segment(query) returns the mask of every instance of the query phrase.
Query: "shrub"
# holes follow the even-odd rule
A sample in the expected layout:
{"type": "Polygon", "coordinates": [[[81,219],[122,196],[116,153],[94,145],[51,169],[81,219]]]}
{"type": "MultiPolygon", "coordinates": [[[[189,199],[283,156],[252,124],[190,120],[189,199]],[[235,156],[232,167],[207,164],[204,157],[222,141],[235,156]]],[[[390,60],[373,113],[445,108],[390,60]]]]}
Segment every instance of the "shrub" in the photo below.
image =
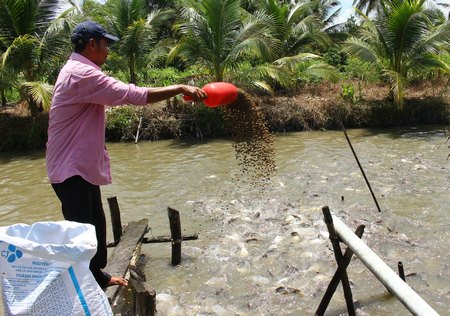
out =
{"type": "Polygon", "coordinates": [[[44,148],[47,140],[48,116],[46,113],[41,113],[34,117],[28,116],[16,116],[9,114],[2,113],[0,116],[0,135],[2,136],[0,139],[0,151],[24,150],[44,148]]]}
{"type": "Polygon", "coordinates": [[[106,123],[106,139],[110,141],[125,141],[133,139],[133,134],[136,129],[138,124],[138,120],[136,116],[135,112],[133,108],[128,106],[122,106],[118,107],[111,107],[107,108],[106,123]]]}

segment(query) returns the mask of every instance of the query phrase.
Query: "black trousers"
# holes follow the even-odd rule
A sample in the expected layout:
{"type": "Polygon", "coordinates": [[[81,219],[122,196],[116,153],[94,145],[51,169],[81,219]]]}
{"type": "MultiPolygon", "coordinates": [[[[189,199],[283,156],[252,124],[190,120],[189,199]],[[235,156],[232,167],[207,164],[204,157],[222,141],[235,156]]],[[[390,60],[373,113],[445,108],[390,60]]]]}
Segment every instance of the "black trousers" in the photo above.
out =
{"type": "Polygon", "coordinates": [[[61,202],[63,215],[66,220],[82,223],[86,223],[94,225],[96,230],[97,244],[97,252],[91,260],[89,267],[100,287],[105,288],[112,277],[101,270],[106,266],[107,260],[106,233],[106,221],[101,199],[100,186],[89,183],[80,176],[74,176],[61,183],[52,183],[53,189],[61,202]]]}

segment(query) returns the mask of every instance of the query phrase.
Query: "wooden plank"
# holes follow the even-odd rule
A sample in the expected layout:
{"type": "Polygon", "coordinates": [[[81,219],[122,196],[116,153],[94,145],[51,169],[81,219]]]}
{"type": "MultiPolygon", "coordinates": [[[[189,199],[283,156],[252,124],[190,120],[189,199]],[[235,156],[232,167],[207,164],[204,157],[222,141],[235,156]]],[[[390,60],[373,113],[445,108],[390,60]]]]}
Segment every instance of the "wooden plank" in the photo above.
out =
{"type": "MultiPolygon", "coordinates": [[[[142,241],[143,244],[151,243],[155,243],[172,242],[172,237],[170,236],[159,236],[151,238],[144,237],[142,241]]],[[[198,234],[195,234],[191,235],[182,235],[181,238],[182,241],[198,240],[198,234]]]]}
{"type": "Polygon", "coordinates": [[[146,262],[147,264],[148,258],[142,253],[135,263],[135,267],[130,269],[132,276],[130,280],[132,284],[134,289],[133,294],[133,303],[135,316],[152,316],[156,315],[156,294],[155,290],[150,287],[146,282],[146,278],[144,273],[146,262]]]}
{"type": "MultiPolygon", "coordinates": [[[[172,241],[172,237],[170,236],[157,236],[152,238],[144,237],[142,240],[142,244],[159,243],[173,242],[172,241]]],[[[193,234],[191,235],[182,235],[181,238],[182,241],[187,241],[198,240],[198,234],[193,234]]],[[[110,241],[106,243],[108,248],[114,247],[119,243],[114,241],[110,241]]]]}
{"type": "MultiPolygon", "coordinates": [[[[142,241],[143,236],[148,232],[148,219],[143,219],[137,222],[130,222],[126,228],[125,226],[121,240],[114,249],[110,257],[106,266],[103,270],[111,275],[124,277],[128,269],[131,259],[135,253],[136,246],[142,241]]],[[[109,286],[105,292],[111,303],[120,287],[118,286],[109,286]]]]}
{"type": "Polygon", "coordinates": [[[136,282],[134,285],[136,293],[135,294],[135,316],[154,316],[156,313],[156,293],[147,283],[143,282],[136,282]]]}

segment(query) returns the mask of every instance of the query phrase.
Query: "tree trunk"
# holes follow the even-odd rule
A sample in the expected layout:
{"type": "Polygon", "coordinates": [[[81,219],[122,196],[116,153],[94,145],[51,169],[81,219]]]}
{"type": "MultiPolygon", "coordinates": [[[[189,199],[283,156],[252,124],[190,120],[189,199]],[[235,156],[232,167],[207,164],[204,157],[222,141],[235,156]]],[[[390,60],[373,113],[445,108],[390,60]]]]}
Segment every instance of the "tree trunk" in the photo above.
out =
{"type": "Polygon", "coordinates": [[[28,96],[27,99],[29,109],[31,117],[36,117],[37,115],[43,111],[42,107],[38,105],[34,99],[30,96],[28,96]]]}
{"type": "Polygon", "coordinates": [[[6,106],[7,102],[6,96],[5,94],[5,90],[2,88],[0,88],[1,104],[1,106],[6,106]]]}
{"type": "Polygon", "coordinates": [[[134,55],[130,55],[129,60],[130,79],[130,83],[136,84],[135,64],[135,60],[134,55]]]}

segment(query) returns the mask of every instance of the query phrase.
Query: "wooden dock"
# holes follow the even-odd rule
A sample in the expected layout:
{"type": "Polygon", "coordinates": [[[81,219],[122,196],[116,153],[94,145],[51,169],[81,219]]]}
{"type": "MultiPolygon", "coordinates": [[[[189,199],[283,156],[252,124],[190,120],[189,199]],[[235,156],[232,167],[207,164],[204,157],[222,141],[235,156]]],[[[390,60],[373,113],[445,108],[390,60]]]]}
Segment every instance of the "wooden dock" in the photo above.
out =
{"type": "Polygon", "coordinates": [[[145,268],[148,258],[141,251],[142,244],[151,243],[172,242],[172,265],[178,265],[181,261],[181,247],[182,241],[193,240],[198,239],[198,235],[181,235],[181,225],[179,212],[172,208],[168,208],[171,236],[161,236],[153,238],[148,238],[144,236],[149,232],[148,219],[142,219],[136,222],[131,222],[124,226],[122,226],[120,215],[120,211],[116,197],[108,197],[108,204],[110,209],[114,240],[113,242],[108,243],[108,247],[115,247],[104,270],[111,275],[120,276],[124,277],[129,283],[128,287],[114,286],[108,287],[105,291],[114,314],[114,315],[141,316],[146,316],[155,315],[156,311],[156,292],[148,283],[145,276],[145,268]]]}

